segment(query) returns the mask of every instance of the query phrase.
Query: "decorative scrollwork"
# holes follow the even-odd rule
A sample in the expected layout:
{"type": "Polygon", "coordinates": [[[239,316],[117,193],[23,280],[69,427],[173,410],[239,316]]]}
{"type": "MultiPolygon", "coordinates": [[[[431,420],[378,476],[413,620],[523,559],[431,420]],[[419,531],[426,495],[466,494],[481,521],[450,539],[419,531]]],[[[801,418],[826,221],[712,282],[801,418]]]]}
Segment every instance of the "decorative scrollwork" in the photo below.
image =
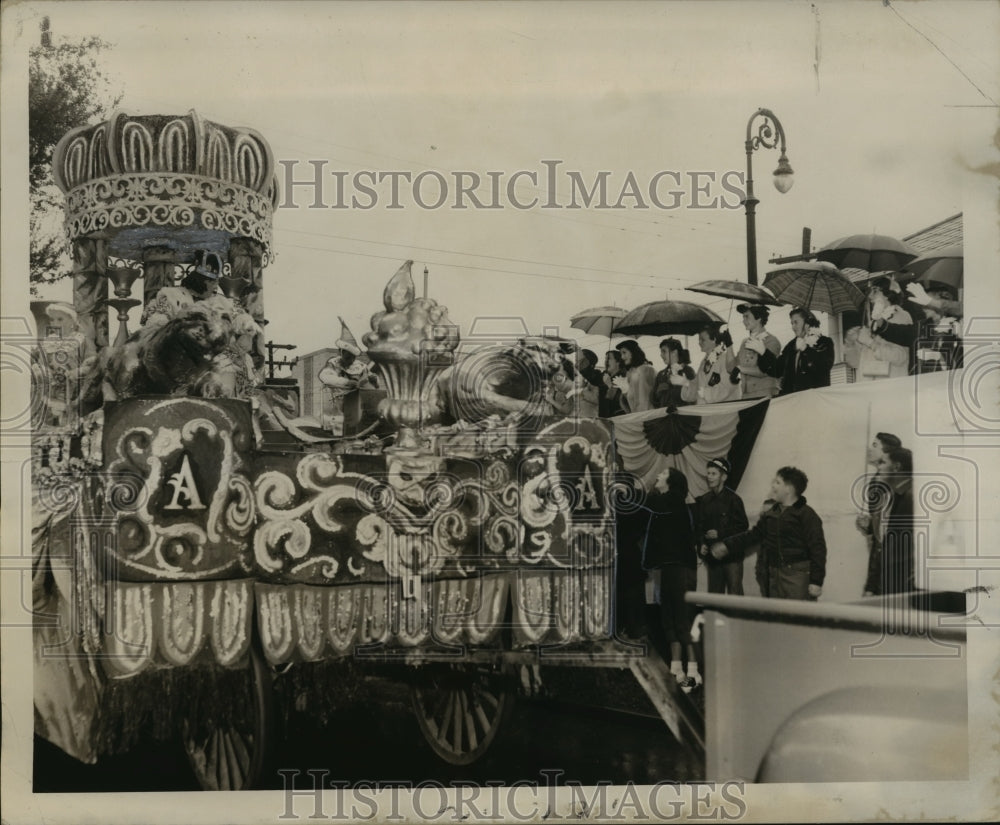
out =
{"type": "Polygon", "coordinates": [[[777,139],[776,130],[772,128],[772,123],[766,115],[758,128],[757,135],[751,138],[751,142],[755,150],[761,147],[769,149],[775,148],[777,144],[777,139]]]}
{"type": "Polygon", "coordinates": [[[267,197],[235,183],[188,174],[156,172],[116,175],[85,182],[66,192],[65,231],[70,240],[109,228],[128,228],[149,226],[182,228],[199,226],[205,229],[224,231],[234,236],[251,238],[269,250],[272,239],[272,205],[267,197]]]}
{"type": "Polygon", "coordinates": [[[748,154],[760,148],[772,149],[779,146],[783,154],[786,148],[783,128],[774,113],[767,109],[758,109],[751,117],[747,124],[746,145],[748,154]],[[756,135],[753,134],[753,125],[757,118],[761,118],[758,126],[756,135]]]}

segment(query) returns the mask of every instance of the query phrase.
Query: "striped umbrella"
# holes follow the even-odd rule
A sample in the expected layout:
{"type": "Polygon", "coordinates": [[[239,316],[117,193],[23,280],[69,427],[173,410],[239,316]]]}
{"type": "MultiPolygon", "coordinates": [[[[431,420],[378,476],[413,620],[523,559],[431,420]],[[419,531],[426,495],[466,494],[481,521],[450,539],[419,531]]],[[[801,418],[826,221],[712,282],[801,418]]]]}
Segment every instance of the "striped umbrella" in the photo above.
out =
{"type": "Polygon", "coordinates": [[[788,264],[776,268],[766,275],[764,285],[782,302],[809,309],[833,314],[857,310],[865,301],[864,293],[844,276],[836,266],[823,261],[808,261],[788,264]]]}

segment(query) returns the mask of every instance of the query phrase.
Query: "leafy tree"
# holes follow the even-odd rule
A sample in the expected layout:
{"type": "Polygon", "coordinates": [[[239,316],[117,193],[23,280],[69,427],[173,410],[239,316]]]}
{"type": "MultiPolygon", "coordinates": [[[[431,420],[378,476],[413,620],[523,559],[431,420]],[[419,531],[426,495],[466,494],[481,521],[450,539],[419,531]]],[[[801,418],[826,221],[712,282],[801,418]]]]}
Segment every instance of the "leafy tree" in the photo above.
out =
{"type": "Polygon", "coordinates": [[[29,51],[29,96],[30,278],[32,294],[37,294],[36,285],[58,280],[69,275],[71,267],[62,230],[62,194],[54,184],[51,168],[53,148],[70,129],[105,119],[120,101],[123,94],[116,90],[99,63],[100,52],[110,48],[109,44],[97,37],[51,43],[46,19],[43,23],[42,44],[29,51]]]}

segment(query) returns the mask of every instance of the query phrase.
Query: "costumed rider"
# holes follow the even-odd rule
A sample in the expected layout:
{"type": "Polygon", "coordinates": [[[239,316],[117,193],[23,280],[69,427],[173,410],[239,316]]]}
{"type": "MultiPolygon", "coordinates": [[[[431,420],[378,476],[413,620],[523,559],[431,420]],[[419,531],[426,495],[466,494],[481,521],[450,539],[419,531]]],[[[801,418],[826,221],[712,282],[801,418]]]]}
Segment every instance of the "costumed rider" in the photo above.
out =
{"type": "MultiPolygon", "coordinates": [[[[222,262],[218,254],[201,249],[195,251],[194,264],[179,286],[162,287],[147,305],[142,316],[142,336],[148,336],[170,322],[203,315],[210,320],[212,330],[221,335],[224,342],[217,352],[206,352],[208,368],[200,373],[188,391],[196,396],[236,398],[252,401],[256,412],[263,377],[252,355],[254,337],[264,334],[261,328],[238,300],[228,298],[217,291],[217,283],[222,273],[222,262]]],[[[161,353],[161,357],[170,357],[168,353],[161,353]]]]}
{"type": "Polygon", "coordinates": [[[356,389],[372,389],[376,387],[375,378],[371,373],[369,365],[360,359],[362,352],[355,337],[342,318],[339,318],[341,325],[340,338],[334,343],[338,353],[329,359],[318,375],[319,379],[329,390],[332,401],[329,414],[324,414],[323,427],[337,433],[343,431],[343,404],[345,396],[356,389]]]}
{"type": "Polygon", "coordinates": [[[141,317],[141,324],[146,327],[159,326],[175,318],[186,308],[217,294],[217,283],[222,271],[219,255],[202,250],[196,250],[193,267],[184,278],[179,286],[162,287],[145,307],[141,317]]]}

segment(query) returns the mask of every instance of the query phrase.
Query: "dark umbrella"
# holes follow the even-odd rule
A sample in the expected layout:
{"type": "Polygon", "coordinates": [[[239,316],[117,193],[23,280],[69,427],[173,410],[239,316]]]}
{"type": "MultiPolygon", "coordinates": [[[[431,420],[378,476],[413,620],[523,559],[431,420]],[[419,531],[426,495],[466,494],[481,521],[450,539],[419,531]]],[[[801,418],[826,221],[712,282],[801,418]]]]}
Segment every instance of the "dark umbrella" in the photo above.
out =
{"type": "Polygon", "coordinates": [[[774,306],[781,305],[769,291],[761,287],[740,281],[720,280],[707,280],[685,288],[690,291],[733,299],[751,304],[760,304],[774,306]]]}
{"type": "Polygon", "coordinates": [[[783,265],[768,273],[763,284],[782,302],[814,310],[833,314],[857,310],[865,300],[864,293],[853,284],[832,264],[821,261],[808,261],[783,265]]]}
{"type": "Polygon", "coordinates": [[[913,274],[908,272],[891,270],[883,271],[869,272],[857,269],[840,270],[845,277],[863,291],[868,289],[872,281],[882,278],[891,278],[901,285],[904,285],[914,278],[913,274]]]}
{"type": "Polygon", "coordinates": [[[848,268],[862,269],[870,272],[903,269],[907,263],[917,257],[917,252],[904,242],[888,236],[873,234],[858,234],[839,239],[822,248],[815,254],[819,260],[828,262],[841,269],[848,268]]]}
{"type": "Polygon", "coordinates": [[[928,252],[909,262],[906,266],[906,270],[917,276],[916,280],[925,286],[931,283],[942,284],[957,292],[963,285],[964,265],[963,248],[959,245],[954,245],[941,248],[932,252],[928,252]]]}
{"type": "Polygon", "coordinates": [[[723,318],[708,308],[691,302],[668,300],[662,300],[641,305],[630,311],[615,327],[615,333],[625,335],[696,335],[704,326],[714,323],[725,323],[723,318]]]}

